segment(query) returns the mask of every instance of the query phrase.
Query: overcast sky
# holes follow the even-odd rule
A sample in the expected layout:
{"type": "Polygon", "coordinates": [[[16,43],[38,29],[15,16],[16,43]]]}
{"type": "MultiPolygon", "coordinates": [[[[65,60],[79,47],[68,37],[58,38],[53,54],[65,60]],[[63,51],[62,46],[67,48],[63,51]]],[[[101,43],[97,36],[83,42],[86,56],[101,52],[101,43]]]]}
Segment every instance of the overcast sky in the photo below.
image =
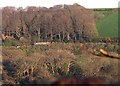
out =
{"type": "Polygon", "coordinates": [[[44,7],[42,6],[47,7],[51,7],[55,5],[62,4],[70,4],[77,3],[87,8],[114,8],[118,7],[118,3],[120,0],[0,0],[0,7],[11,6],[19,7],[34,6],[39,6],[44,7]]]}

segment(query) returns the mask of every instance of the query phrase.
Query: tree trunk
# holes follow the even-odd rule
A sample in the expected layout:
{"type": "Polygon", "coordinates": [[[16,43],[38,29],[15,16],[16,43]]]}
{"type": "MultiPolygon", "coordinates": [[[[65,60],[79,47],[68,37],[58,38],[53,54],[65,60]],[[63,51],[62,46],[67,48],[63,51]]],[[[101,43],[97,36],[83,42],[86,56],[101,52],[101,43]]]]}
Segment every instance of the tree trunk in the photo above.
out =
{"type": "Polygon", "coordinates": [[[59,40],[61,37],[59,32],[58,37],[59,40]]]}
{"type": "Polygon", "coordinates": [[[78,32],[78,42],[80,39],[80,34],[78,32]]]}
{"type": "Polygon", "coordinates": [[[70,40],[70,37],[68,32],[67,35],[67,40],[70,40]]]}
{"type": "Polygon", "coordinates": [[[74,42],[76,42],[76,34],[74,34],[74,42]]]}
{"type": "Polygon", "coordinates": [[[62,39],[64,39],[65,35],[64,36],[64,32],[63,30],[63,35],[62,39]]]}
{"type": "Polygon", "coordinates": [[[41,36],[40,31],[40,27],[38,30],[38,41],[40,41],[40,34],[41,36]]]}
{"type": "Polygon", "coordinates": [[[53,39],[53,34],[51,30],[51,42],[53,39]]]}
{"type": "Polygon", "coordinates": [[[45,41],[47,41],[47,33],[45,36],[45,41]]]}
{"type": "Polygon", "coordinates": [[[25,29],[26,29],[24,24],[23,27],[23,32],[25,35],[26,31],[25,29]]]}
{"type": "Polygon", "coordinates": [[[10,31],[8,31],[8,36],[10,36],[10,31]]]}

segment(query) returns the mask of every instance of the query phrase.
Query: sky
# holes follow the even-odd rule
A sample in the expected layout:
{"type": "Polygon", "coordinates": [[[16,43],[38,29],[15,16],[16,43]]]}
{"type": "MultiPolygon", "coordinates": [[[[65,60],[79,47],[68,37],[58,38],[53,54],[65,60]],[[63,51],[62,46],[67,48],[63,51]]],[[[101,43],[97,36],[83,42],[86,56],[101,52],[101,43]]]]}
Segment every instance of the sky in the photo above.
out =
{"type": "Polygon", "coordinates": [[[86,8],[117,8],[118,7],[118,3],[120,0],[0,0],[0,7],[10,6],[21,7],[26,8],[24,7],[31,6],[37,6],[44,7],[48,7],[48,8],[53,6],[56,5],[61,4],[65,4],[72,5],[73,3],[77,3],[85,7],[86,8]]]}

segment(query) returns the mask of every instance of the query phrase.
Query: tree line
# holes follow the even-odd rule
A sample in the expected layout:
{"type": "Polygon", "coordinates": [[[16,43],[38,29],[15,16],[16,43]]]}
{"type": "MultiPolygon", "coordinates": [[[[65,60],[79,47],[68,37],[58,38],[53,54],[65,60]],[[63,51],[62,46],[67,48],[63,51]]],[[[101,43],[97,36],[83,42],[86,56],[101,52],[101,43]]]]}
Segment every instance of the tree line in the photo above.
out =
{"type": "Polygon", "coordinates": [[[77,4],[72,4],[74,5],[56,5],[50,8],[41,7],[37,7],[33,6],[27,7],[23,9],[22,7],[17,8],[13,7],[5,7],[1,9],[2,11],[2,33],[5,35],[7,35],[15,37],[19,40],[20,37],[23,37],[29,40],[30,40],[31,43],[42,41],[71,41],[87,41],[97,36],[98,34],[96,27],[95,20],[94,22],[94,17],[91,10],[89,10],[77,4]]]}

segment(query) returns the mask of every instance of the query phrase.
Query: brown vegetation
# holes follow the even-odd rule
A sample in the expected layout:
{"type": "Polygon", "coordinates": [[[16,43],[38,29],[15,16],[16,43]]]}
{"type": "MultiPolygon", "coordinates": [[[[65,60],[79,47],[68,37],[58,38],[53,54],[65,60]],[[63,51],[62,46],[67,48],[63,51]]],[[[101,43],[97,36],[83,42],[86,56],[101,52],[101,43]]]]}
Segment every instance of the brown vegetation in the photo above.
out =
{"type": "Polygon", "coordinates": [[[119,63],[117,59],[106,58],[105,56],[97,56],[90,53],[95,49],[98,50],[102,48],[108,51],[110,51],[108,47],[110,47],[108,45],[113,46],[113,45],[116,46],[114,50],[114,47],[112,48],[114,52],[117,52],[117,44],[113,43],[115,44],[93,43],[83,43],[85,44],[77,43],[76,44],[70,43],[52,43],[54,44],[44,46],[40,46],[26,47],[21,47],[20,49],[7,47],[3,48],[3,80],[5,84],[14,84],[18,83],[21,85],[33,83],[34,84],[49,84],[55,81],[65,77],[68,78],[74,76],[78,77],[78,81],[79,79],[81,80],[85,78],[90,77],[101,79],[107,83],[114,83],[112,84],[119,82],[118,79],[119,78],[118,73],[118,67],[119,63]],[[103,46],[105,46],[106,44],[107,46],[107,48],[103,46]]]}
{"type": "Polygon", "coordinates": [[[7,7],[2,8],[2,13],[3,17],[2,18],[3,23],[3,27],[2,31],[4,35],[13,36],[14,38],[19,40],[21,36],[22,36],[30,40],[30,43],[33,44],[33,42],[42,41],[70,41],[68,40],[77,41],[75,40],[82,41],[87,41],[97,36],[98,35],[95,24],[93,15],[91,11],[77,4],[73,4],[75,5],[58,5],[50,8],[34,7],[35,6],[27,7],[24,10],[23,8],[7,7]]]}

